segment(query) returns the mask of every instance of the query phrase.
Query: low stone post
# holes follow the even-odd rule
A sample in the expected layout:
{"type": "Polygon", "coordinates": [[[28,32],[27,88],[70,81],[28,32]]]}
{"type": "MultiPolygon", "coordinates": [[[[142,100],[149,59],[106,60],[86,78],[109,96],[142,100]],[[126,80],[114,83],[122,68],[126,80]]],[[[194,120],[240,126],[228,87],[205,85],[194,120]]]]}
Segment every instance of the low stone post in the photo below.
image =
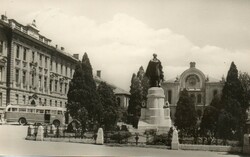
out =
{"type": "Polygon", "coordinates": [[[40,125],[38,128],[36,137],[36,141],[43,141],[44,139],[44,130],[43,126],[40,125]]]}
{"type": "Polygon", "coordinates": [[[103,145],[104,143],[104,139],[103,130],[104,129],[100,128],[99,127],[96,140],[96,144],[98,144],[103,145]]]}
{"type": "Polygon", "coordinates": [[[171,145],[171,149],[174,150],[178,150],[179,149],[179,145],[178,132],[176,129],[177,128],[174,128],[173,133],[171,145]]]}
{"type": "Polygon", "coordinates": [[[244,134],[243,145],[243,153],[248,154],[250,154],[250,144],[249,141],[250,143],[249,134],[244,134]]]}
{"type": "Polygon", "coordinates": [[[30,128],[30,132],[31,136],[33,136],[35,132],[34,126],[32,125],[30,125],[29,128],[30,128]]]}
{"type": "Polygon", "coordinates": [[[32,135],[31,132],[31,126],[29,126],[27,130],[27,137],[30,137],[32,135]]]}
{"type": "Polygon", "coordinates": [[[57,129],[56,129],[55,125],[52,124],[51,128],[52,130],[53,135],[57,135],[56,134],[57,129]]]}

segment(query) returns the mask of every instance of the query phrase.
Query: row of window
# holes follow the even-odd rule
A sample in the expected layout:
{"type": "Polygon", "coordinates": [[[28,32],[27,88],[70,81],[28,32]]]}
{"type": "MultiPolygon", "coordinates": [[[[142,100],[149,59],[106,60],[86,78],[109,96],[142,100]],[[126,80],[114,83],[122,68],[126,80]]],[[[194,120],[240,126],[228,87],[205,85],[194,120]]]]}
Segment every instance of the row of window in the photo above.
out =
{"type": "MultiPolygon", "coordinates": [[[[47,98],[46,100],[45,98],[43,102],[41,98],[39,98],[39,100],[38,104],[35,104],[35,101],[33,101],[32,100],[31,105],[48,106],[53,106],[53,100],[50,100],[47,102],[47,98]],[[48,103],[49,101],[49,104],[46,103],[48,103]]],[[[54,106],[57,107],[63,107],[63,103],[64,102],[55,100],[54,102],[54,106]]],[[[23,96],[22,104],[27,105],[28,103],[28,96],[24,95],[23,96]]],[[[15,104],[20,104],[19,100],[20,100],[19,94],[16,94],[15,104]]],[[[0,94],[0,99],[2,96],[1,97],[2,93],[0,93],[0,94]]],[[[66,106],[66,101],[65,104],[66,106]]]]}
{"type": "MultiPolygon", "coordinates": [[[[195,94],[190,94],[190,96],[194,101],[195,102],[198,104],[201,104],[202,102],[202,95],[200,94],[197,95],[197,100],[195,94]]],[[[171,105],[172,103],[172,90],[168,90],[167,94],[168,98],[168,101],[171,105]]],[[[216,96],[218,94],[218,90],[214,90],[213,92],[213,96],[216,96]]]]}
{"type": "MultiPolygon", "coordinates": [[[[39,55],[38,53],[39,57],[39,66],[43,67],[43,60],[44,62],[44,67],[47,68],[48,68],[48,63],[49,57],[46,56],[40,53],[39,55]]],[[[68,67],[64,65],[61,62],[60,69],[60,74],[63,75],[63,69],[64,71],[64,75],[67,76],[68,76],[68,67]]],[[[21,58],[25,61],[27,61],[27,56],[28,48],[23,47],[22,55],[23,57],[21,58]]],[[[21,46],[20,45],[16,45],[16,57],[17,59],[21,59],[20,52],[21,54],[20,48],[21,50],[21,46]]],[[[59,73],[59,68],[58,64],[60,63],[56,62],[55,63],[55,69],[56,73],[59,73]]],[[[32,51],[32,61],[35,62],[36,52],[34,51],[32,51]]],[[[51,58],[50,63],[50,69],[52,72],[53,68],[53,61],[51,58]]],[[[70,77],[72,77],[72,66],[70,69],[70,77]]]]}
{"type": "MultiPolygon", "coordinates": [[[[55,80],[54,84],[54,91],[57,92],[63,93],[63,91],[66,95],[67,91],[68,85],[67,83],[62,83],[57,80],[55,80]],[[59,92],[58,89],[58,83],[59,85],[59,92]],[[63,84],[64,86],[64,92],[63,89],[63,84]]],[[[47,89],[48,78],[46,77],[45,76],[42,82],[42,77],[43,76],[39,75],[38,80],[38,86],[40,90],[43,86],[45,90],[46,89],[47,89]],[[43,81],[43,85],[42,87],[42,83],[43,81]]],[[[27,79],[27,73],[26,71],[22,71],[22,81],[23,85],[26,85],[27,79]]],[[[16,69],[15,76],[15,82],[18,83],[20,82],[20,75],[19,77],[20,70],[18,69],[16,69]]],[[[35,79],[36,75],[35,74],[31,74],[31,85],[34,86],[35,84],[35,79]]],[[[50,80],[50,86],[49,84],[50,90],[51,91],[53,90],[52,88],[53,80],[50,80]]],[[[1,73],[1,69],[0,67],[0,71],[1,73]]]]}

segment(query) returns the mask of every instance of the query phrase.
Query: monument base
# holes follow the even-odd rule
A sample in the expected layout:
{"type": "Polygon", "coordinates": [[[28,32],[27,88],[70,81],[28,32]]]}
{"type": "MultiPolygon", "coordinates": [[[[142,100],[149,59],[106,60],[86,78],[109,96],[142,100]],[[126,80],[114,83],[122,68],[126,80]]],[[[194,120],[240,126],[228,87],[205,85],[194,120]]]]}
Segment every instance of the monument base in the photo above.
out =
{"type": "Polygon", "coordinates": [[[147,98],[147,104],[146,108],[142,108],[141,111],[141,115],[140,120],[138,126],[138,132],[145,132],[145,130],[152,129],[156,129],[158,134],[164,133],[168,133],[169,130],[172,125],[170,115],[170,109],[168,108],[164,108],[165,102],[164,98],[165,98],[164,92],[162,88],[158,87],[151,87],[150,89],[149,87],[147,98]]]}

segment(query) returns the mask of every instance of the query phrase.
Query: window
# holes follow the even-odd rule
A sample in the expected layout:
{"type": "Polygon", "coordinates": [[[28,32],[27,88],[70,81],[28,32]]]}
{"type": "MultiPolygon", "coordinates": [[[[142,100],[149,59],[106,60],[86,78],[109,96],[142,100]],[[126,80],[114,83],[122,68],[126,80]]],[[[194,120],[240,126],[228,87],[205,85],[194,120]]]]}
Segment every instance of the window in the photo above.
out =
{"type": "Polygon", "coordinates": [[[56,74],[58,71],[58,63],[56,61],[56,74]]]}
{"type": "Polygon", "coordinates": [[[26,56],[27,50],[28,49],[24,48],[23,55],[23,60],[26,61],[26,56]]]}
{"type": "Polygon", "coordinates": [[[42,76],[39,76],[39,88],[43,87],[42,86],[42,76]]]}
{"type": "Polygon", "coordinates": [[[65,66],[65,76],[69,75],[67,73],[67,66],[65,66]]]}
{"type": "Polygon", "coordinates": [[[55,101],[55,105],[57,108],[57,101],[55,101]]]}
{"type": "Polygon", "coordinates": [[[59,81],[55,80],[55,87],[54,91],[57,92],[57,86],[58,82],[59,81]]]}
{"type": "Polygon", "coordinates": [[[50,106],[52,106],[52,100],[50,100],[50,106]]]}
{"type": "Polygon", "coordinates": [[[48,57],[45,57],[45,68],[47,68],[47,63],[48,57]]]}
{"type": "Polygon", "coordinates": [[[26,112],[26,108],[19,108],[19,112],[26,112]]]}
{"type": "Polygon", "coordinates": [[[35,109],[27,109],[27,112],[32,113],[36,112],[35,111],[35,109]]]}
{"type": "Polygon", "coordinates": [[[27,96],[23,95],[23,103],[25,106],[26,102],[26,97],[27,96]]]}
{"type": "Polygon", "coordinates": [[[16,77],[15,80],[17,84],[19,81],[19,69],[16,69],[16,74],[15,75],[16,77]]]}
{"type": "Polygon", "coordinates": [[[70,76],[72,79],[72,68],[70,68],[70,76]]]}
{"type": "Polygon", "coordinates": [[[58,115],[62,115],[62,111],[58,111],[58,115]]]}
{"type": "Polygon", "coordinates": [[[62,89],[63,83],[60,83],[60,93],[62,93],[62,89]]]}
{"type": "Polygon", "coordinates": [[[3,81],[2,77],[3,73],[3,69],[4,68],[0,67],[0,81],[3,81]]]}
{"type": "Polygon", "coordinates": [[[41,109],[37,109],[36,112],[37,113],[43,114],[44,112],[45,111],[41,109]]]}
{"type": "Polygon", "coordinates": [[[213,96],[216,96],[218,94],[218,90],[214,90],[213,92],[213,96]]]}
{"type": "Polygon", "coordinates": [[[44,106],[47,106],[47,99],[44,99],[44,106]]]}
{"type": "Polygon", "coordinates": [[[31,76],[31,81],[33,87],[34,85],[34,81],[35,77],[33,73],[31,76]]]}
{"type": "Polygon", "coordinates": [[[50,80],[50,85],[49,86],[51,92],[52,90],[52,84],[53,80],[50,80]]]}
{"type": "Polygon", "coordinates": [[[35,61],[35,53],[36,52],[32,51],[32,61],[35,61]]]}
{"type": "Polygon", "coordinates": [[[195,103],[196,101],[195,102],[196,99],[194,94],[191,94],[190,96],[193,102],[195,103]]]}
{"type": "Polygon", "coordinates": [[[3,41],[0,41],[0,54],[4,53],[3,52],[3,41]]]}
{"type": "Polygon", "coordinates": [[[19,110],[16,108],[12,108],[12,112],[17,112],[19,110]]]}
{"type": "Polygon", "coordinates": [[[168,90],[168,100],[169,104],[172,104],[172,91],[170,90],[168,90]]]}
{"type": "Polygon", "coordinates": [[[18,102],[19,96],[20,95],[16,94],[16,104],[20,103],[18,102]]]}
{"type": "Polygon", "coordinates": [[[197,98],[197,102],[198,104],[202,103],[202,98],[201,94],[198,94],[197,98]]]}
{"type": "Polygon", "coordinates": [[[65,94],[67,94],[67,90],[68,86],[67,88],[68,84],[66,82],[65,84],[65,94]]]}
{"type": "Polygon", "coordinates": [[[121,104],[121,100],[120,97],[117,97],[117,103],[120,107],[121,104]]]}
{"type": "Polygon", "coordinates": [[[16,58],[19,58],[20,48],[20,46],[18,44],[16,47],[16,58]]]}
{"type": "Polygon", "coordinates": [[[62,102],[60,100],[60,107],[62,107],[62,102]]]}
{"type": "Polygon", "coordinates": [[[39,59],[39,65],[42,66],[42,54],[40,54],[39,59]]]}
{"type": "Polygon", "coordinates": [[[63,74],[63,64],[61,64],[61,74],[63,74]]]}
{"type": "Polygon", "coordinates": [[[23,85],[25,85],[26,79],[26,71],[23,71],[23,78],[22,76],[23,85]]]}
{"type": "Polygon", "coordinates": [[[2,103],[2,93],[0,93],[0,106],[4,105],[2,103]]]}
{"type": "Polygon", "coordinates": [[[41,98],[39,98],[39,104],[41,107],[42,103],[41,98]]]}
{"type": "Polygon", "coordinates": [[[52,68],[53,62],[51,58],[50,63],[50,69],[52,72],[52,68]]]}
{"type": "Polygon", "coordinates": [[[44,89],[47,89],[47,77],[44,77],[44,89]]]}

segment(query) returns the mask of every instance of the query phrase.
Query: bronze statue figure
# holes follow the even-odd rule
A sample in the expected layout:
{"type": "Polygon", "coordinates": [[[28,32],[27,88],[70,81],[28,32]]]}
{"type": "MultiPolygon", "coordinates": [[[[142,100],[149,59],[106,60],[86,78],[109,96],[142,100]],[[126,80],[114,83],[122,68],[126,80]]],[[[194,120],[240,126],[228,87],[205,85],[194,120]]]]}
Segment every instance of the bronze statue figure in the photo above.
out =
{"type": "Polygon", "coordinates": [[[163,79],[164,77],[162,69],[162,67],[161,63],[159,59],[157,59],[157,54],[154,53],[153,55],[153,59],[149,61],[148,66],[146,70],[146,73],[145,74],[148,78],[150,82],[148,83],[150,83],[150,87],[159,87],[161,86],[161,82],[165,79],[163,79]]]}

